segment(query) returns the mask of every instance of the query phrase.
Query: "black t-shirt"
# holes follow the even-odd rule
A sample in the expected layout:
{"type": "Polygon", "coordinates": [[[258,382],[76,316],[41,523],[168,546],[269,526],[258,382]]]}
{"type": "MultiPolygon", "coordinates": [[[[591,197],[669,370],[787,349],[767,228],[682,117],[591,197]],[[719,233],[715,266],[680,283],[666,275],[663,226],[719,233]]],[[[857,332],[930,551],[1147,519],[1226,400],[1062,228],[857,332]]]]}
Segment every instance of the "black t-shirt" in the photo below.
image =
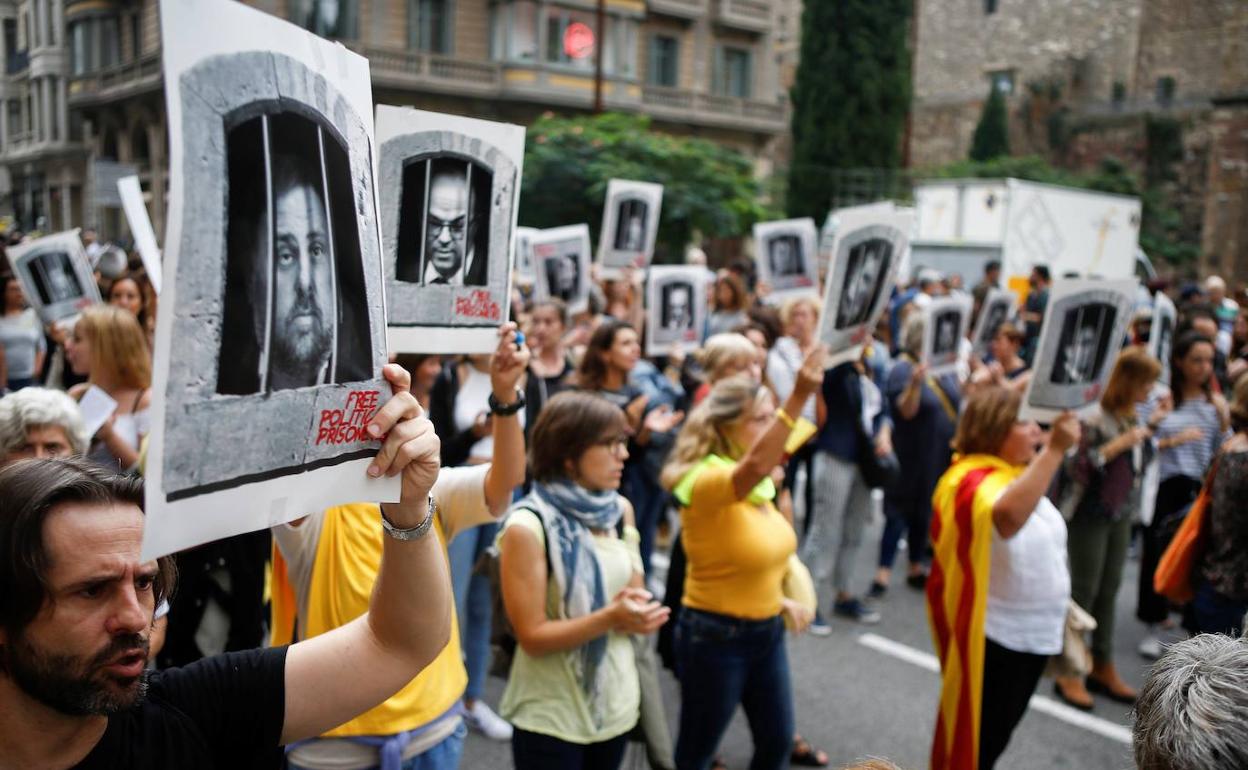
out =
{"type": "Polygon", "coordinates": [[[229,653],[203,659],[185,667],[169,669],[151,674],[147,698],[133,709],[111,717],[102,739],[78,766],[76,770],[167,769],[189,770],[281,768],[284,756],[279,744],[285,709],[284,677],[286,646],[229,653]]]}

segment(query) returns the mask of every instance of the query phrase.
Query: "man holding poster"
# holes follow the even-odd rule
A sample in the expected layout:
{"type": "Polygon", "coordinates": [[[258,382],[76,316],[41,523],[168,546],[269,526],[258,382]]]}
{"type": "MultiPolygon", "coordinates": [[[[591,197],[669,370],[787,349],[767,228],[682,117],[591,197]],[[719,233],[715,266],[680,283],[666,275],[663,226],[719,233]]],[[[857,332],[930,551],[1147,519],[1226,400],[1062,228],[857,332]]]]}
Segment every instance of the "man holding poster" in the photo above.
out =
{"type": "Polygon", "coordinates": [[[439,440],[410,390],[410,375],[392,364],[383,371],[394,394],[367,424],[368,434],[386,439],[369,464],[368,475],[401,478],[401,502],[382,505],[377,527],[385,529],[381,566],[366,614],[348,624],[298,644],[230,653],[152,674],[146,670],[154,612],[174,588],[175,573],[170,556],[145,561],[139,553],[144,528],[143,481],[114,475],[78,459],[24,460],[0,470],[0,550],[27,556],[0,564],[0,638],[4,661],[0,676],[0,755],[5,767],[102,767],[206,769],[281,763],[281,746],[318,735],[383,701],[416,676],[446,645],[451,632],[451,591],[444,555],[436,537],[428,537],[436,513],[428,495],[439,473],[439,440]]]}

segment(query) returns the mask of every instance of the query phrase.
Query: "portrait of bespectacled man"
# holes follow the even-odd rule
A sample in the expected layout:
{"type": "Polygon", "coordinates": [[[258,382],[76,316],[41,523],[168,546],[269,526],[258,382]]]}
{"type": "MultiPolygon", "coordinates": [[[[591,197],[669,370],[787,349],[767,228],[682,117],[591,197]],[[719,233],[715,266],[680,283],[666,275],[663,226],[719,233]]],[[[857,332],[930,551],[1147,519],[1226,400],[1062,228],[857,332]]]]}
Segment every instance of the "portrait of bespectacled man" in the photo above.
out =
{"type": "Polygon", "coordinates": [[[1109,352],[1118,309],[1112,304],[1097,302],[1068,309],[1063,317],[1056,358],[1050,376],[1050,382],[1057,384],[1089,384],[1095,382],[1109,352]]]}
{"type": "Polygon", "coordinates": [[[317,122],[295,112],[274,112],[245,119],[227,131],[228,182],[227,267],[217,392],[223,394],[249,394],[369,379],[371,348],[357,222],[354,215],[348,159],[341,139],[317,122]]]}
{"type": "Polygon", "coordinates": [[[865,323],[877,301],[889,272],[893,246],[888,240],[881,238],[871,238],[849,248],[847,268],[844,275],[836,318],[835,328],[839,330],[865,323]]]}
{"type": "Polygon", "coordinates": [[[488,282],[491,190],[493,186],[493,172],[478,162],[454,155],[442,154],[415,158],[403,168],[395,280],[423,285],[485,286],[488,282]]]}

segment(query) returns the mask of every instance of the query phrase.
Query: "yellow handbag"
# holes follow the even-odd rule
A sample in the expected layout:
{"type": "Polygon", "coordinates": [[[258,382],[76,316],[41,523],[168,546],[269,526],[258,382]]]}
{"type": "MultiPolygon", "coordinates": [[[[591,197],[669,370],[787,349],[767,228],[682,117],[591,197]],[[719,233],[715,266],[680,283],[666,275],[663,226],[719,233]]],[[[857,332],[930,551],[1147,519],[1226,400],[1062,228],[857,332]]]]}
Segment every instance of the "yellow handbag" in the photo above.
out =
{"type": "MultiPolygon", "coordinates": [[[[782,582],[782,591],[785,598],[790,599],[814,613],[817,607],[817,596],[813,579],[809,571],[796,554],[792,554],[789,558],[787,569],[782,582]]],[[[786,627],[790,632],[794,630],[791,620],[787,615],[783,617],[786,627]]]]}

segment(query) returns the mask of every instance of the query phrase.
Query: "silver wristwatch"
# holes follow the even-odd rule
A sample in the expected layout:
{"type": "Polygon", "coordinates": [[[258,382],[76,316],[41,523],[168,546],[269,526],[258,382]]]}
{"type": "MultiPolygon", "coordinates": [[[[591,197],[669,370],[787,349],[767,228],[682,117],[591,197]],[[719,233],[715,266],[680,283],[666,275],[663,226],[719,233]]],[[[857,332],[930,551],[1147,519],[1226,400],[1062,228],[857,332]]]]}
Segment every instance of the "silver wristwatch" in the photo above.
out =
{"type": "Polygon", "coordinates": [[[402,541],[409,541],[421,539],[428,533],[433,523],[436,510],[436,504],[431,494],[427,498],[427,515],[420,523],[413,527],[407,528],[397,528],[387,519],[383,508],[381,517],[383,529],[389,536],[402,541]]]}

